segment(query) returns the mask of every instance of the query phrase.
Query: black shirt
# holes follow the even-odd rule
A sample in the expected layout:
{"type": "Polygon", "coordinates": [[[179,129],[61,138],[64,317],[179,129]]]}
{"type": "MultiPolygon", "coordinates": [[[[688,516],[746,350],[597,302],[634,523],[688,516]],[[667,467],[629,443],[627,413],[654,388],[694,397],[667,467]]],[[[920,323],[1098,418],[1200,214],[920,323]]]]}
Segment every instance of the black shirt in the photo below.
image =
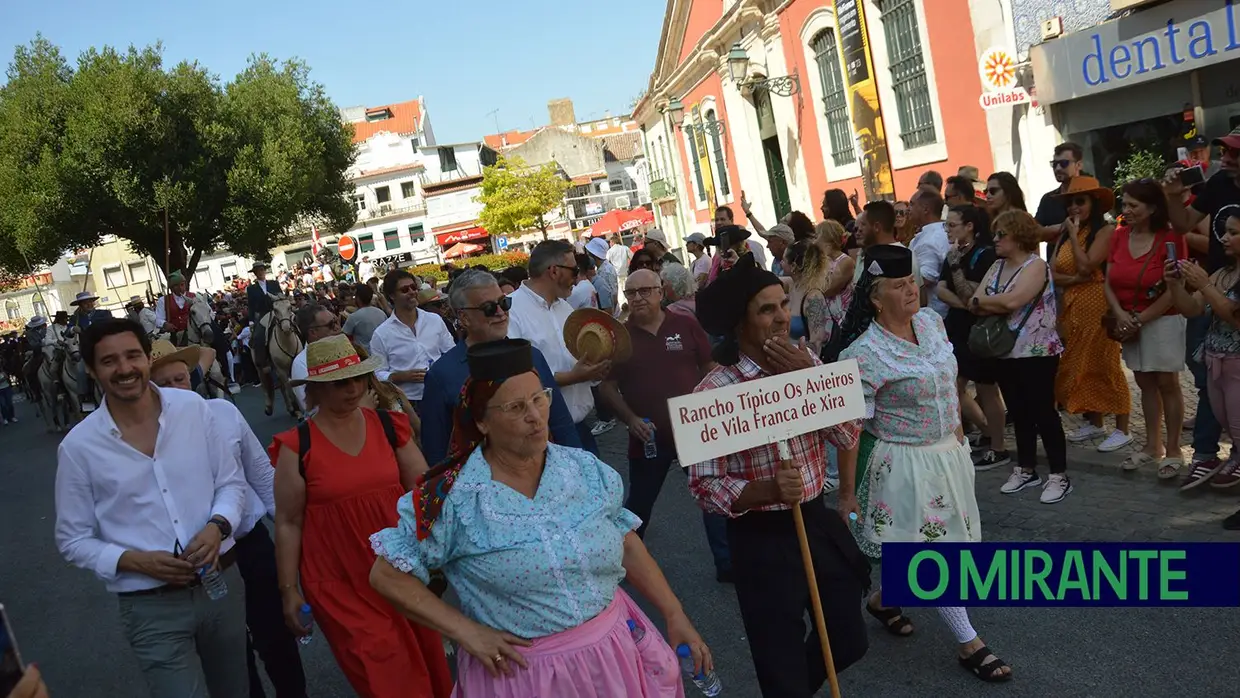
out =
{"type": "Polygon", "coordinates": [[[1044,194],[1039,202],[1035,218],[1038,223],[1044,227],[1050,227],[1064,223],[1068,216],[1066,197],[1061,196],[1062,188],[1058,188],[1044,194]]]}
{"type": "MultiPolygon", "coordinates": [[[[965,278],[970,282],[979,283],[983,280],[991,265],[998,259],[993,246],[975,246],[959,260],[965,278]]],[[[949,308],[944,324],[949,341],[956,345],[967,344],[969,331],[978,317],[966,309],[949,308]]],[[[963,302],[968,303],[970,297],[962,296],[959,290],[955,288],[951,264],[945,259],[940,274],[940,279],[946,282],[948,289],[957,294],[963,302]]]]}
{"type": "Polygon", "coordinates": [[[1192,208],[1211,217],[1211,233],[1209,237],[1206,270],[1209,274],[1227,265],[1227,259],[1222,240],[1225,233],[1226,220],[1231,212],[1240,212],[1240,188],[1230,174],[1224,171],[1215,173],[1202,187],[1191,205],[1192,208]]]}

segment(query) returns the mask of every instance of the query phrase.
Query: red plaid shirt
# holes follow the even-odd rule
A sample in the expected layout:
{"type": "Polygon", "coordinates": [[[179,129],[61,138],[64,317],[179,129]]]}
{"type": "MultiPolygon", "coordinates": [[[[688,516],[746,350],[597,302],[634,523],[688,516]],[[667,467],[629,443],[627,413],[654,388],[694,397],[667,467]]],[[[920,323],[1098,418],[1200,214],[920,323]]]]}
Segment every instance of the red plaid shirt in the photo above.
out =
{"type": "MultiPolygon", "coordinates": [[[[746,486],[753,481],[773,479],[780,465],[777,444],[773,443],[688,466],[689,490],[703,510],[732,517],[739,516],[745,512],[732,512],[732,506],[746,486]]],[[[793,461],[798,464],[804,484],[803,502],[817,498],[823,490],[828,462],[825,440],[842,450],[849,450],[858,446],[861,428],[860,421],[850,421],[793,438],[789,442],[793,461]]],[[[748,356],[741,354],[740,360],[735,366],[719,366],[706,375],[695,389],[695,393],[771,376],[748,356]]],[[[756,507],[757,511],[788,510],[789,506],[781,504],[756,507]]],[[[814,365],[821,365],[820,361],[814,356],[814,365]]]]}

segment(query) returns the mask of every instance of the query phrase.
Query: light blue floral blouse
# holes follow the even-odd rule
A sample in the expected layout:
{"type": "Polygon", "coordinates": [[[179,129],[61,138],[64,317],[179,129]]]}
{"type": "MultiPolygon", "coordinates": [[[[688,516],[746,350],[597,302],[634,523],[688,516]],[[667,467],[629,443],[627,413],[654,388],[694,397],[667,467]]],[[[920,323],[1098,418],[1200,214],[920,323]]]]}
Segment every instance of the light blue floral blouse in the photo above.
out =
{"type": "Polygon", "coordinates": [[[427,582],[431,568],[442,570],[459,598],[462,613],[480,623],[530,640],[573,628],[596,616],[612,602],[618,583],[626,576],[622,563],[624,535],[640,526],[640,518],[622,507],[623,483],[617,471],[587,451],[549,444],[542,478],[533,500],[495,480],[479,446],[468,458],[445,501],[428,538],[418,542],[412,492],[398,502],[399,524],[371,536],[372,550],[395,567],[427,582]]]}

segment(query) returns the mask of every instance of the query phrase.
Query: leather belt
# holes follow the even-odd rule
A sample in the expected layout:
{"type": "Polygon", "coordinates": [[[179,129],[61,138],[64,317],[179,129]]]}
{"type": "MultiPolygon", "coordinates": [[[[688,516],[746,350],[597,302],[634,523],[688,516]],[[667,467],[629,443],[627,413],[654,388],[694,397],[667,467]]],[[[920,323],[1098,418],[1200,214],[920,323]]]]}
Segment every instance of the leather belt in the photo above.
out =
{"type": "MultiPolygon", "coordinates": [[[[192,582],[186,585],[166,584],[148,589],[123,592],[117,593],[121,597],[128,597],[158,595],[191,589],[202,586],[202,577],[197,575],[192,582]]],[[[236,561],[236,545],[228,551],[218,557],[218,569],[222,572],[232,567],[236,561]]]]}

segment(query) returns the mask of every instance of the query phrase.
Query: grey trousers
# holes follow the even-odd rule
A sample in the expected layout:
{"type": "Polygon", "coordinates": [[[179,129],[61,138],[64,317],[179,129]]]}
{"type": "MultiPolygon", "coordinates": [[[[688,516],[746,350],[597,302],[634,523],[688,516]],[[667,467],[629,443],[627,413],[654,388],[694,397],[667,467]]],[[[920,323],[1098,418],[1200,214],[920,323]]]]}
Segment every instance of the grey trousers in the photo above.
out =
{"type": "Polygon", "coordinates": [[[236,565],[222,573],[229,593],[218,601],[211,601],[201,587],[166,591],[145,595],[118,597],[122,628],[139,664],[152,698],[245,698],[249,697],[244,590],[244,583],[236,565]]]}

